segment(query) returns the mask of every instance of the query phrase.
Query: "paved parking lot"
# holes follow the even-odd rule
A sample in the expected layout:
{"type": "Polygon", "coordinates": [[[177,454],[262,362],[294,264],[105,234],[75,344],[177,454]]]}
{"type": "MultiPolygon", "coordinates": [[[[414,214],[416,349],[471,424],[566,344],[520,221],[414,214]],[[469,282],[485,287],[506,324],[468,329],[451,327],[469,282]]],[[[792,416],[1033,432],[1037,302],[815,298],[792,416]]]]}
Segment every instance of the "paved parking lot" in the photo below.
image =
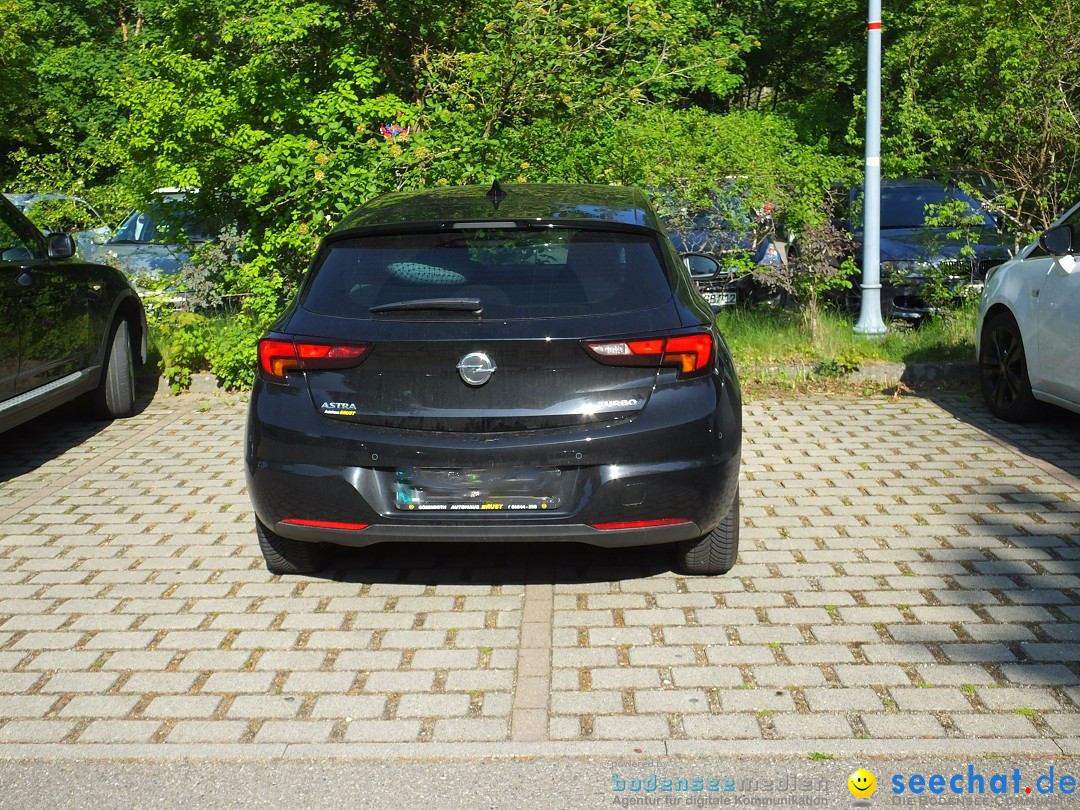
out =
{"type": "Polygon", "coordinates": [[[157,396],[137,418],[86,426],[72,409],[0,436],[0,756],[224,751],[234,755],[367,751],[511,753],[527,751],[677,753],[738,751],[1080,753],[1080,421],[1068,415],[1029,429],[990,423],[979,404],[962,398],[803,399],[747,405],[741,562],[726,578],[689,578],[672,574],[670,549],[595,550],[581,547],[452,545],[381,547],[343,552],[323,577],[272,577],[265,571],[255,543],[241,465],[243,397],[157,396]]]}

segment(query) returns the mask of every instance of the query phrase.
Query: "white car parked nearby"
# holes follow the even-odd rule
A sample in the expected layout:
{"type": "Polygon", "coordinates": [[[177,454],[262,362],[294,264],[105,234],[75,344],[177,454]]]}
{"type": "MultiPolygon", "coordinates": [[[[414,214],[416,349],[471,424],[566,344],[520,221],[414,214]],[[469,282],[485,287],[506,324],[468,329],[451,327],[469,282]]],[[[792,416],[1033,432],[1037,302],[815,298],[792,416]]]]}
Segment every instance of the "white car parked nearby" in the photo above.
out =
{"type": "Polygon", "coordinates": [[[1076,205],[1013,259],[992,270],[983,291],[976,331],[976,348],[983,396],[991,412],[1000,418],[1021,423],[1039,417],[1043,403],[1050,403],[1080,413],[1080,258],[1080,205],[1076,205]]]}

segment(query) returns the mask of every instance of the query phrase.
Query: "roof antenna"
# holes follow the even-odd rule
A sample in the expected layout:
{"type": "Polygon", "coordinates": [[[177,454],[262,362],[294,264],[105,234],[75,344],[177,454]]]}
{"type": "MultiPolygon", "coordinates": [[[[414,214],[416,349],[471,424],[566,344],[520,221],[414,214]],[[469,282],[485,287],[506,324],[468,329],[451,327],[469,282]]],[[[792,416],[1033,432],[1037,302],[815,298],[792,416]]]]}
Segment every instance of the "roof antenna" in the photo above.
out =
{"type": "Polygon", "coordinates": [[[497,179],[495,179],[486,195],[492,202],[494,207],[497,209],[502,200],[507,196],[507,192],[501,187],[497,179]]]}

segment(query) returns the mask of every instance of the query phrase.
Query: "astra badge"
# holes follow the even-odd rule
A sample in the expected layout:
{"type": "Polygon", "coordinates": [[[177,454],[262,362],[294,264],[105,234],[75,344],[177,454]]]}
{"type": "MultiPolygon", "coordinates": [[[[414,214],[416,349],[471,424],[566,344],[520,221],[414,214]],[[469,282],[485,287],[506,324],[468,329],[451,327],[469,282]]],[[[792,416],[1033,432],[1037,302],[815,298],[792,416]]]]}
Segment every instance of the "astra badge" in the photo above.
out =
{"type": "Polygon", "coordinates": [[[464,356],[457,365],[460,376],[466,384],[473,386],[480,386],[488,382],[497,367],[493,361],[483,352],[473,352],[464,356]]]}

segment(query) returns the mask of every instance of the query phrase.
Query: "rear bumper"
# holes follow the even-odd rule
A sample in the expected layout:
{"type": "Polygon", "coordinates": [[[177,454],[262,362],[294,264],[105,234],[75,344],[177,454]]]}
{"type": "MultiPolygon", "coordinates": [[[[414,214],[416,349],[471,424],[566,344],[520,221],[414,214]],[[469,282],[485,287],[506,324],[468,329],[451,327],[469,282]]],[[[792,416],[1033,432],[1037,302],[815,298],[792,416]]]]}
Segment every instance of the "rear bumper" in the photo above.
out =
{"type": "Polygon", "coordinates": [[[352,545],[405,541],[496,542],[565,541],[613,547],[675,542],[705,535],[725,517],[737,491],[741,446],[741,405],[736,391],[703,378],[697,385],[680,386],[678,394],[658,392],[640,416],[620,422],[565,429],[498,434],[469,434],[378,428],[328,419],[313,411],[306,390],[257,385],[251,398],[245,454],[248,489],[258,521],[280,535],[297,540],[352,545]],[[557,507],[543,513],[411,512],[398,509],[393,488],[398,469],[409,466],[453,469],[512,466],[558,469],[567,482],[557,507]],[[593,524],[672,519],[687,522],[639,529],[596,530],[593,524]],[[362,531],[320,528],[280,523],[289,519],[369,525],[362,531]]]}
{"type": "Polygon", "coordinates": [[[627,547],[677,542],[701,537],[703,533],[694,522],[672,525],[629,529],[599,530],[584,524],[535,525],[481,524],[475,523],[463,525],[373,525],[363,530],[332,529],[302,526],[279,522],[274,525],[274,533],[294,540],[325,543],[353,547],[360,547],[386,542],[572,542],[608,548],[627,547]]]}

